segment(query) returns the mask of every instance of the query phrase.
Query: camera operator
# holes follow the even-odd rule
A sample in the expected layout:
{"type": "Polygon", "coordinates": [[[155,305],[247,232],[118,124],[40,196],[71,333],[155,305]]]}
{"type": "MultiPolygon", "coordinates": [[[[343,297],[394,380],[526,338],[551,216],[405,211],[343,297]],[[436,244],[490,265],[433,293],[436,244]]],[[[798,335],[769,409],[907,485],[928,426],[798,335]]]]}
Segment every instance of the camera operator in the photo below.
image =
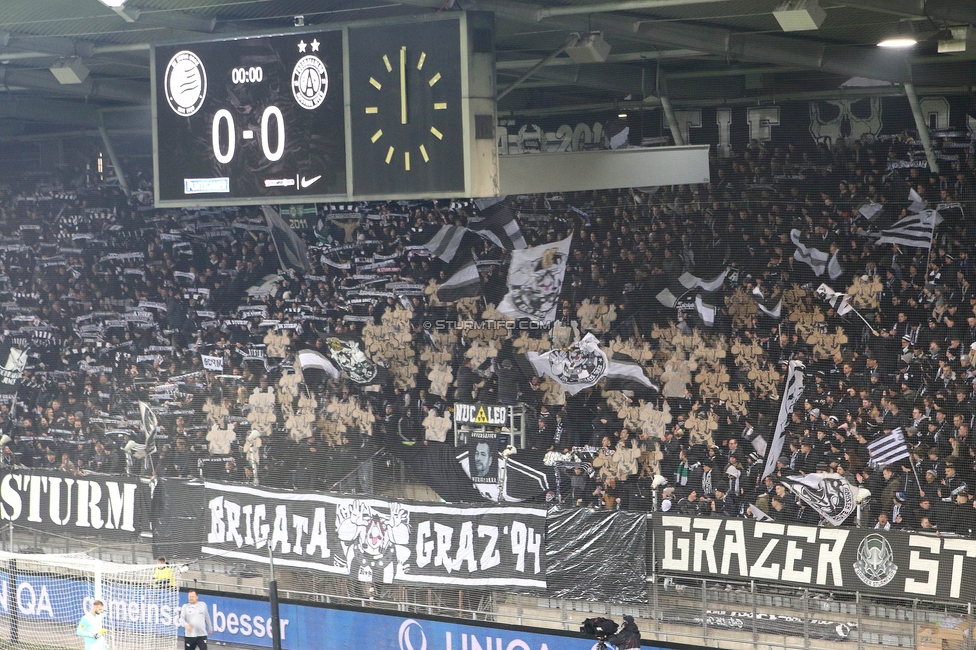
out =
{"type": "Polygon", "coordinates": [[[632,615],[625,615],[623,618],[624,623],[621,629],[615,634],[607,638],[606,642],[615,645],[620,650],[641,649],[641,638],[640,633],[632,615]]]}

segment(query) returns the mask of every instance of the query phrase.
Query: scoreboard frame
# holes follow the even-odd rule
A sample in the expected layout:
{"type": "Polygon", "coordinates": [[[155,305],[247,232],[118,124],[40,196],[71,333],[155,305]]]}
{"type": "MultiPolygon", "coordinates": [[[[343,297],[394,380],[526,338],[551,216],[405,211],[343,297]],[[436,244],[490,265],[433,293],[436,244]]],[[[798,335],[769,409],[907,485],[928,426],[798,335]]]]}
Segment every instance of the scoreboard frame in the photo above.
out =
{"type": "MultiPolygon", "coordinates": [[[[447,13],[281,30],[270,32],[259,32],[223,38],[206,38],[154,44],[150,51],[154,190],[155,204],[159,207],[202,207],[353,202],[370,200],[421,199],[495,196],[499,194],[498,156],[495,133],[497,121],[495,87],[494,15],[489,12],[452,12],[447,13]],[[191,68],[198,64],[210,89],[216,83],[224,85],[246,81],[253,85],[260,84],[259,76],[245,66],[233,69],[234,79],[216,79],[206,76],[206,62],[194,53],[201,48],[218,51],[224,56],[232,56],[265,38],[269,47],[275,42],[304,41],[304,37],[336,33],[341,34],[342,52],[342,131],[344,138],[345,184],[338,177],[331,191],[321,192],[317,187],[302,188],[303,183],[311,180],[295,174],[289,190],[278,189],[262,193],[262,188],[252,180],[258,174],[252,169],[246,170],[251,183],[243,195],[237,191],[244,180],[230,175],[233,159],[226,163],[217,159],[218,145],[226,155],[231,152],[224,138],[217,144],[217,118],[209,97],[200,98],[200,105],[176,106],[168,95],[167,70],[174,65],[172,51],[189,52],[182,67],[191,68]],[[426,140],[418,137],[416,128],[382,139],[363,136],[362,113],[376,112],[375,106],[363,106],[365,93],[353,84],[361,85],[377,80],[360,74],[351,79],[350,72],[363,69],[363,58],[369,56],[371,66],[377,64],[376,52],[350,51],[350,42],[365,42],[361,36],[371,30],[387,36],[392,33],[402,36],[404,45],[398,49],[399,40],[391,45],[386,68],[391,72],[388,87],[398,85],[401,93],[407,92],[404,78],[410,79],[418,95],[429,94],[418,101],[410,97],[410,122],[423,125],[425,129],[456,109],[460,113],[447,122],[455,130],[431,128],[441,138],[433,139],[426,130],[426,140]],[[226,171],[227,176],[195,179],[181,178],[184,193],[180,196],[171,175],[174,165],[180,166],[179,160],[197,162],[197,157],[203,157],[201,164],[226,171]],[[449,28],[450,21],[456,23],[458,42],[452,44],[451,61],[437,60],[440,49],[437,40],[421,37],[432,30],[449,28]],[[214,141],[211,147],[206,137],[166,141],[166,133],[172,131],[164,126],[161,134],[160,113],[170,111],[162,120],[171,126],[175,119],[196,133],[213,128],[214,141]],[[444,78],[457,73],[456,85],[429,83],[436,71],[444,72],[444,78]],[[448,173],[444,161],[462,161],[464,174],[448,173]],[[385,155],[389,170],[383,165],[383,156],[376,157],[377,143],[397,153],[385,155]],[[396,54],[402,50],[402,58],[410,57],[406,78],[402,61],[398,75],[396,54]],[[449,96],[438,96],[436,110],[428,95],[434,90],[448,92],[449,96]],[[425,79],[414,82],[425,62],[429,61],[425,79]],[[188,194],[187,181],[202,181],[192,188],[200,193],[188,194]],[[397,182],[384,183],[387,174],[401,176],[397,182]],[[434,155],[434,149],[439,146],[450,155],[434,155]],[[407,148],[414,153],[406,155],[406,161],[401,157],[407,148]],[[174,151],[182,146],[181,159],[174,151]],[[372,158],[365,155],[368,149],[372,152],[372,158]],[[207,181],[222,181],[208,186],[207,181]],[[416,175],[408,173],[411,168],[417,171],[416,175]],[[412,47],[423,42],[423,48],[412,47]]],[[[311,109],[303,104],[306,113],[290,105],[267,116],[262,125],[284,134],[285,124],[296,113],[305,118],[323,105],[311,109]]],[[[230,133],[230,137],[240,138],[233,120],[222,114],[221,133],[230,133]]],[[[269,149],[284,151],[284,145],[272,135],[262,142],[266,157],[269,149]]],[[[320,151],[309,146],[294,156],[320,155],[320,151]]],[[[329,113],[323,119],[339,119],[335,113],[329,113]]],[[[404,107],[403,120],[406,125],[407,113],[404,107]]],[[[317,67],[313,66],[310,74],[315,75],[317,67]]],[[[335,96],[334,86],[327,91],[335,96]]],[[[379,108],[395,108],[395,104],[379,108]]],[[[295,106],[299,98],[295,93],[295,106]]]]}

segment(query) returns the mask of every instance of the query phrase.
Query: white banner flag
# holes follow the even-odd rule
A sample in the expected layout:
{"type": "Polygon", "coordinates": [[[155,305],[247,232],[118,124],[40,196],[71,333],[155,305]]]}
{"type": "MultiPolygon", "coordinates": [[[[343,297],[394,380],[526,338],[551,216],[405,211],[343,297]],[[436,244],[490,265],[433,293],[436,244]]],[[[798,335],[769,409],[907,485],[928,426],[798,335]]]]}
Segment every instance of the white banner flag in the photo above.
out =
{"type": "Polygon", "coordinates": [[[515,319],[528,318],[534,322],[547,323],[554,320],[562,288],[572,240],[571,235],[565,239],[550,244],[513,251],[507,282],[509,291],[502,300],[498,308],[502,313],[515,319]]]}
{"type": "Polygon", "coordinates": [[[213,356],[201,355],[203,365],[206,370],[211,371],[223,371],[223,357],[217,356],[213,356]]]}
{"type": "Polygon", "coordinates": [[[786,427],[789,423],[791,415],[796,404],[802,396],[803,392],[804,375],[802,371],[805,367],[800,361],[790,361],[787,380],[783,395],[774,435],[765,458],[765,467],[761,479],[775,471],[777,461],[784,445],[786,427]]]}

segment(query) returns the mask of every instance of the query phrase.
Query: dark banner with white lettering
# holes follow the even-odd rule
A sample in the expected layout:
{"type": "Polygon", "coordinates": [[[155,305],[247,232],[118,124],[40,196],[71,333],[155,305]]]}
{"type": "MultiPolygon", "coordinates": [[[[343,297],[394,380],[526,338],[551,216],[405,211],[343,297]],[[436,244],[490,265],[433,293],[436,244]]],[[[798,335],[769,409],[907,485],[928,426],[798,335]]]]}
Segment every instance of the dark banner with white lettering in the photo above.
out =
{"type": "Polygon", "coordinates": [[[0,472],[0,520],[13,522],[16,526],[69,537],[96,535],[104,539],[130,539],[143,531],[149,531],[150,487],[137,479],[120,476],[98,475],[73,476],[62,472],[22,469],[10,469],[0,472]]]}
{"type": "Polygon", "coordinates": [[[976,595],[976,582],[969,578],[976,567],[976,540],[953,537],[941,537],[897,531],[880,532],[870,529],[818,527],[748,520],[664,515],[654,518],[653,529],[655,555],[659,571],[664,574],[788,584],[818,589],[869,592],[893,596],[918,596],[941,600],[968,602],[976,595]]]}
{"type": "MultiPolygon", "coordinates": [[[[522,506],[458,506],[392,501],[368,497],[279,491],[243,485],[208,482],[203,486],[167,481],[166,501],[204,502],[200,525],[196,527],[181,517],[172,522],[186,534],[195,535],[197,554],[268,563],[268,543],[273,549],[276,565],[348,576],[368,583],[497,586],[545,590],[545,508],[522,506]]],[[[177,514],[175,509],[163,509],[162,528],[168,527],[166,512],[177,514]]]]}

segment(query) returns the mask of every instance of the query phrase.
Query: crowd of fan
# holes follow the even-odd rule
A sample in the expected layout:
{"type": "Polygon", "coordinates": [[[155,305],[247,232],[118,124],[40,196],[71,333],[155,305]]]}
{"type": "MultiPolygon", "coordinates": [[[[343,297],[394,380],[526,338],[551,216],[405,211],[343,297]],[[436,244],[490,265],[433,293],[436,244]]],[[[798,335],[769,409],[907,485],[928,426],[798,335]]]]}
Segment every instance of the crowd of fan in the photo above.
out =
{"type": "MultiPolygon", "coordinates": [[[[418,351],[428,344],[421,322],[454,313],[419,296],[345,305],[337,287],[355,284],[354,271],[316,263],[312,274],[283,272],[273,292],[246,292],[279,271],[279,258],[266,231],[231,227],[249,212],[135,209],[113,190],[7,197],[0,213],[0,318],[3,359],[11,347],[28,347],[31,356],[22,380],[0,396],[1,464],[79,472],[139,473],[252,481],[256,469],[263,484],[306,489],[329,488],[385,445],[430,443],[421,422],[432,407],[443,413],[454,400],[526,404],[532,416],[529,446],[557,450],[590,445],[606,455],[627,446],[661,450],[660,472],[668,481],[660,507],[694,514],[744,515],[752,503],[776,520],[818,523],[819,515],[776,483],[779,476],[831,470],[872,493],[863,514],[865,525],[971,533],[976,527],[976,508],[967,489],[976,487],[976,440],[970,432],[976,410],[976,300],[970,219],[976,199],[976,158],[964,153],[940,175],[916,168],[887,169],[912,148],[902,136],[878,142],[812,146],[753,143],[730,158],[714,159],[711,185],[510,198],[529,247],[575,234],[557,318],[570,325],[583,299],[603,299],[617,305],[617,321],[605,340],[677,319],[677,313],[653,299],[663,286],[686,270],[709,278],[727,265],[737,269],[724,288],[820,283],[808,267],[792,259],[791,228],[838,250],[845,275],[834,283],[840,291],[855,273],[882,277],[881,307],[868,315],[877,334],[851,315],[827,312],[827,326],[844,326],[850,342],[831,358],[817,360],[788,319],[762,316],[737,329],[722,312],[709,332],[754,339],[765,350],[761,362],[783,368],[791,358],[806,362],[809,386],[788,427],[788,440],[774,475],[759,481],[763,461],[750,442],[758,435],[770,437],[779,401],[752,389],[748,417],[732,414],[717,400],[699,400],[692,384],[684,398],[667,400],[674,419],[662,441],[629,434],[597,389],[584,390],[561,405],[545,403],[538,379],[522,375],[508,340],[497,357],[478,369],[465,362],[463,345],[454,354],[455,386],[447,398],[429,395],[427,378],[418,375],[415,389],[366,394],[352,381],[321,386],[319,393],[357,401],[377,416],[372,430],[350,430],[338,440],[319,435],[295,442],[278,423],[253,467],[243,453],[249,392],[275,381],[279,371],[254,351],[266,332],[259,317],[239,319],[239,305],[266,306],[266,318],[293,325],[290,349],[323,349],[325,335],[356,335],[364,316],[376,319],[399,304],[412,308],[413,344],[418,351]],[[862,230],[890,225],[905,214],[909,186],[929,203],[959,202],[965,216],[944,221],[931,250],[872,245],[862,230]],[[231,454],[210,454],[203,408],[208,400],[223,403],[239,426],[231,454]],[[151,467],[125,450],[129,441],[141,442],[137,401],[156,399],[161,427],[151,467]],[[899,427],[905,432],[913,457],[895,466],[874,468],[866,444],[899,427]],[[690,446],[684,422],[712,410],[720,416],[713,447],[690,446]],[[855,209],[870,199],[885,206],[870,225],[855,209]],[[87,316],[117,312],[97,333],[83,330],[87,316]],[[224,371],[205,372],[200,354],[224,357],[224,371]],[[167,382],[180,388],[161,397],[152,392],[167,382]],[[124,319],[125,312],[150,311],[151,318],[124,319]]],[[[421,284],[446,278],[444,265],[415,249],[444,223],[463,225],[475,214],[472,206],[441,201],[356,206],[369,216],[353,234],[356,255],[396,259],[400,269],[389,280],[421,284]]],[[[570,498],[574,503],[639,509],[652,489],[650,470],[646,466],[628,481],[598,481],[579,469],[572,474],[570,498]]],[[[506,289],[504,264],[481,266],[485,300],[497,304],[506,289]]],[[[479,260],[504,260],[506,253],[487,240],[474,254],[479,260]]],[[[751,385],[740,369],[729,363],[732,384],[751,385]]],[[[311,245],[330,231],[301,231],[311,245]]],[[[330,235],[340,243],[345,233],[333,227],[330,235]]]]}

